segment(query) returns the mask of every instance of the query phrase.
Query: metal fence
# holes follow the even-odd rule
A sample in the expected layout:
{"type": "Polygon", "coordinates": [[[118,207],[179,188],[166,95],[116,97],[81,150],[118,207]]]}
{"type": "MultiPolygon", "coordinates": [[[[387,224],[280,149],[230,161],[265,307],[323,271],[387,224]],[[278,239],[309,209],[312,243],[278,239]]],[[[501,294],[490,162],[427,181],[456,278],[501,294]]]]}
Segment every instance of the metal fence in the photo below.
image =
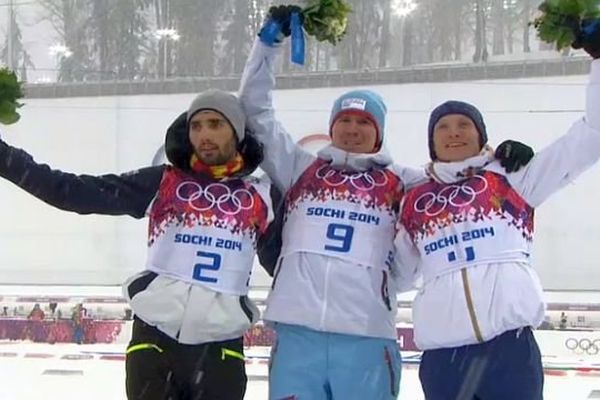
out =
{"type": "MultiPolygon", "coordinates": [[[[278,89],[299,89],[350,86],[362,86],[434,82],[450,82],[495,79],[507,79],[588,74],[591,60],[586,57],[564,57],[554,59],[501,62],[493,62],[481,64],[453,64],[414,66],[409,68],[384,69],[355,71],[305,72],[278,75],[277,85],[278,89]]],[[[31,98],[96,97],[99,96],[126,96],[131,95],[196,93],[212,88],[230,91],[236,91],[239,85],[240,75],[225,77],[208,77],[176,78],[164,80],[86,82],[77,83],[26,84],[26,97],[31,98]]]]}

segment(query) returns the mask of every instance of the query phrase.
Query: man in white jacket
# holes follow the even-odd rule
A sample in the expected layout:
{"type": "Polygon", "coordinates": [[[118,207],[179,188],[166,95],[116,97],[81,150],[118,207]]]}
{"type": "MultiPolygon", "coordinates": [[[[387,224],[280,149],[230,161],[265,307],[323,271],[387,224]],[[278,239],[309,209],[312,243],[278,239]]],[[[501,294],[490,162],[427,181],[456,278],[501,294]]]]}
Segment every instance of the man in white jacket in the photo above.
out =
{"type": "Polygon", "coordinates": [[[412,189],[404,196],[397,240],[397,253],[403,268],[420,270],[424,282],[412,306],[416,345],[424,351],[420,368],[420,378],[427,400],[468,399],[494,400],[506,399],[535,400],[543,397],[543,372],[540,352],[531,330],[543,321],[545,309],[540,281],[530,264],[534,209],[600,159],[600,60],[592,62],[585,117],[574,124],[566,135],[534,156],[530,163],[517,172],[505,173],[486,146],[487,135],[483,117],[474,106],[458,101],[449,101],[437,107],[431,114],[429,126],[429,147],[432,161],[428,168],[429,181],[412,189]]]}
{"type": "Polygon", "coordinates": [[[403,282],[413,283],[403,279],[392,262],[396,221],[404,187],[425,180],[424,169],[410,169],[392,165],[392,160],[383,146],[386,108],[380,96],[369,90],[355,90],[344,94],[334,102],[330,119],[331,144],[314,156],[300,148],[275,118],[272,102],[272,91],[275,85],[273,66],[279,48],[267,46],[257,39],[245,68],[239,95],[249,119],[248,124],[264,147],[265,157],[261,166],[285,196],[285,217],[283,227],[282,248],[264,318],[274,325],[278,338],[271,357],[270,399],[370,399],[395,399],[398,394],[401,366],[395,323],[397,302],[396,294],[403,282]]]}
{"type": "Polygon", "coordinates": [[[381,147],[384,126],[385,106],[377,94],[365,90],[350,92],[336,101],[331,117],[332,144],[314,156],[298,146],[274,117],[271,96],[274,80],[272,69],[276,50],[257,42],[246,66],[240,96],[249,116],[249,125],[259,141],[264,144],[265,159],[261,165],[278,188],[286,194],[281,250],[264,319],[274,324],[278,339],[271,356],[270,399],[394,399],[398,394],[401,366],[395,326],[397,285],[388,259],[393,251],[393,236],[405,179],[423,180],[425,171],[395,170],[389,155],[381,147]]]}

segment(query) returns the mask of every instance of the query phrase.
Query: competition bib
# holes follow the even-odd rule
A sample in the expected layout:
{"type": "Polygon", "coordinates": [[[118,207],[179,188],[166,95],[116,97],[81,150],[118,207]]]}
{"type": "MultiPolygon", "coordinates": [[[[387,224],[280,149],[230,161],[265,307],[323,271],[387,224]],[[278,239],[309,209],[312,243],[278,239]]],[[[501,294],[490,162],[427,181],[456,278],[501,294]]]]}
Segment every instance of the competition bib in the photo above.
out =
{"type": "Polygon", "coordinates": [[[509,184],[504,176],[488,171],[484,171],[465,180],[450,184],[431,182],[415,188],[405,195],[401,220],[420,252],[425,280],[429,280],[444,273],[458,269],[470,264],[511,261],[528,261],[533,234],[533,217],[534,211],[509,184]]]}
{"type": "Polygon", "coordinates": [[[323,160],[317,160],[304,173],[289,192],[286,201],[286,220],[284,226],[282,255],[298,252],[310,252],[345,259],[353,263],[385,269],[385,263],[393,250],[393,242],[399,203],[402,195],[399,178],[388,169],[378,169],[362,172],[351,172],[336,170],[323,160]]]}
{"type": "Polygon", "coordinates": [[[268,192],[268,186],[257,181],[253,183],[240,179],[235,179],[218,182],[195,177],[174,169],[170,169],[165,172],[157,197],[150,210],[148,269],[183,280],[204,285],[220,292],[241,295],[246,295],[254,258],[257,236],[264,231],[268,223],[269,209],[262,195],[268,192]]]}

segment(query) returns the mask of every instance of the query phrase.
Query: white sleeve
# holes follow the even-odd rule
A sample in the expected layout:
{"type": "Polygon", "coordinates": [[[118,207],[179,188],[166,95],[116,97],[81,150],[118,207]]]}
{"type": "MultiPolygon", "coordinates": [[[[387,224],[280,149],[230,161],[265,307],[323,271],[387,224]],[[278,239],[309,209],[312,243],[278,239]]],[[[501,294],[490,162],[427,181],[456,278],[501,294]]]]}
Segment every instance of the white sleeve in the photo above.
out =
{"type": "Polygon", "coordinates": [[[426,172],[424,167],[418,168],[414,168],[406,167],[395,164],[391,168],[394,173],[399,177],[402,183],[404,192],[420,184],[425,183],[428,179],[426,172]]]}
{"type": "Polygon", "coordinates": [[[239,92],[239,96],[248,118],[248,125],[254,136],[263,144],[265,157],[261,167],[281,190],[286,191],[303,171],[315,160],[314,156],[300,148],[281,124],[276,119],[273,107],[272,92],[275,86],[275,78],[273,65],[279,49],[278,47],[270,47],[262,43],[260,39],[256,39],[244,69],[239,92]]]}
{"type": "Polygon", "coordinates": [[[586,122],[592,127],[597,130],[600,130],[600,62],[600,58],[592,62],[591,66],[590,81],[587,88],[586,107],[586,122]]]}
{"type": "Polygon", "coordinates": [[[589,83],[587,87],[586,110],[585,118],[573,124],[567,133],[550,145],[535,155],[527,165],[516,172],[506,175],[513,188],[519,192],[528,203],[534,208],[544,202],[548,197],[562,188],[572,181],[583,172],[595,164],[600,158],[600,60],[594,60],[592,66],[589,83]]]}
{"type": "Polygon", "coordinates": [[[396,284],[398,292],[404,292],[416,289],[420,286],[421,279],[420,260],[420,255],[417,248],[413,243],[407,231],[402,224],[399,224],[399,229],[394,241],[395,253],[394,262],[392,266],[392,271],[396,284]]]}
{"type": "MultiPolygon", "coordinates": [[[[420,261],[420,255],[416,247],[413,243],[408,233],[402,224],[398,223],[398,231],[394,241],[395,251],[395,256],[391,268],[398,292],[404,292],[416,289],[420,286],[422,275],[419,267],[420,261]]],[[[423,183],[427,180],[427,176],[425,172],[425,168],[410,168],[394,164],[391,169],[400,179],[402,183],[404,192],[417,185],[423,183]]],[[[400,214],[402,209],[402,204],[400,208],[400,214]]]]}

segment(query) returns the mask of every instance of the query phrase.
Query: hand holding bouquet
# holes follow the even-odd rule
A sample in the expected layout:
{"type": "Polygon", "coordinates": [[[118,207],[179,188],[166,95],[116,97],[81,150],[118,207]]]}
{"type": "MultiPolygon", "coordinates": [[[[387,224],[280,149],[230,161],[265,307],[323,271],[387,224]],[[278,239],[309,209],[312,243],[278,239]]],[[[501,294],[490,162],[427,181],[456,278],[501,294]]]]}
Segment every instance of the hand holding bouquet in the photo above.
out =
{"type": "Polygon", "coordinates": [[[341,41],[346,32],[349,12],[352,10],[345,0],[308,0],[306,7],[302,8],[298,5],[284,5],[271,7],[264,25],[259,34],[262,41],[271,46],[282,41],[284,37],[292,35],[292,61],[303,65],[304,59],[304,33],[315,38],[319,41],[327,41],[334,45],[341,41]]]}
{"type": "Polygon", "coordinates": [[[546,42],[555,44],[557,49],[561,50],[568,47],[582,48],[595,58],[600,57],[600,0],[545,0],[539,7],[541,15],[534,20],[533,24],[537,30],[540,39],[546,42]]]}

